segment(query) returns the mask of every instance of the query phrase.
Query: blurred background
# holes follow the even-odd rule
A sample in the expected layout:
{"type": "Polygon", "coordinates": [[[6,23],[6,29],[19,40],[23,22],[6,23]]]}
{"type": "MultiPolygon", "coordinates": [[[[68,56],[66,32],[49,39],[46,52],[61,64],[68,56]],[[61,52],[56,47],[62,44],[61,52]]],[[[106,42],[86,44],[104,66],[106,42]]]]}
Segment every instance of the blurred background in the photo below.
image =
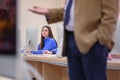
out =
{"type": "Polygon", "coordinates": [[[15,54],[16,46],[16,39],[15,41],[16,37],[16,0],[0,0],[0,54],[4,54],[2,55],[6,54],[10,55],[13,54],[14,55],[15,54]]]}

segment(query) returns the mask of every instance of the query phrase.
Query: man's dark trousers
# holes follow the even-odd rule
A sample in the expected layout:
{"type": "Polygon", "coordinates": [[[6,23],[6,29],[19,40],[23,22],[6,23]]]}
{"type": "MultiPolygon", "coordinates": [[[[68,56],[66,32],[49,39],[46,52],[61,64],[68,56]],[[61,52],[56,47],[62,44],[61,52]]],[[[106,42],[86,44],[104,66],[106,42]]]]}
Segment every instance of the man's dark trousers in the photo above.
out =
{"type": "Polygon", "coordinates": [[[68,31],[66,32],[67,40],[66,38],[67,42],[66,40],[67,44],[67,48],[66,46],[67,50],[66,50],[68,61],[68,68],[69,76],[70,80],[107,80],[106,75],[106,66],[107,62],[108,50],[106,46],[100,44],[98,40],[89,51],[87,54],[83,55],[78,49],[76,45],[75,39],[74,37],[74,33],[72,32],[68,32],[68,31]]]}

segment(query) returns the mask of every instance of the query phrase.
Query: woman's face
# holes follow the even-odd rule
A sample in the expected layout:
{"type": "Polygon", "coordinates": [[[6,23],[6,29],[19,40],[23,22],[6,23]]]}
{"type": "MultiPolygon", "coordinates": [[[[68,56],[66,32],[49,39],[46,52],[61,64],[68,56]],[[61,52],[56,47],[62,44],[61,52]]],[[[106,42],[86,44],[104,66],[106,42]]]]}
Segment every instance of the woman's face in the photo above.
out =
{"type": "Polygon", "coordinates": [[[45,37],[49,37],[49,31],[45,26],[42,31],[42,36],[45,37]]]}

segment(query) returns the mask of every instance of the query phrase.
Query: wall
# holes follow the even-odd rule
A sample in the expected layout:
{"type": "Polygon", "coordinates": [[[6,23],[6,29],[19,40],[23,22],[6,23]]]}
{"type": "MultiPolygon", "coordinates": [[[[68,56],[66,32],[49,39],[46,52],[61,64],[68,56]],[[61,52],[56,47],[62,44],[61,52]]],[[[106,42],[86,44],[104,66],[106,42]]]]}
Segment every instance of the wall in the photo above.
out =
{"type": "MultiPolygon", "coordinates": [[[[26,39],[26,29],[31,27],[35,27],[39,29],[39,31],[41,31],[41,27],[47,24],[47,23],[44,16],[40,15],[34,14],[28,11],[29,8],[31,8],[36,5],[38,6],[42,6],[47,8],[51,8],[62,7],[64,4],[64,0],[19,0],[18,2],[18,4],[17,13],[18,11],[17,15],[18,21],[17,26],[18,24],[18,29],[20,32],[20,39],[19,37],[20,41],[20,47],[23,47],[25,45],[26,39]]],[[[59,42],[58,34],[58,30],[56,26],[63,24],[61,23],[55,23],[57,24],[53,24],[49,25],[52,26],[52,29],[54,36],[58,43],[59,43],[58,40],[59,42]]],[[[40,33],[42,32],[39,32],[38,35],[38,41],[40,41],[40,33]]]]}

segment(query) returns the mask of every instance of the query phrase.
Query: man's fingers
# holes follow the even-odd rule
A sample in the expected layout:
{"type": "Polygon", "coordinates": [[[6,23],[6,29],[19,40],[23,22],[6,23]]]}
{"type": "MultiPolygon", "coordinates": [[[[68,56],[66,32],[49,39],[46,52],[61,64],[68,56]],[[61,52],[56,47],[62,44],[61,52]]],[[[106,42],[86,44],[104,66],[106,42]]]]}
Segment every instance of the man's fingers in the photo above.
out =
{"type": "Polygon", "coordinates": [[[32,9],[28,9],[28,11],[30,11],[34,12],[34,10],[32,9]]]}
{"type": "Polygon", "coordinates": [[[38,6],[33,6],[33,8],[38,8],[38,6]]]}

